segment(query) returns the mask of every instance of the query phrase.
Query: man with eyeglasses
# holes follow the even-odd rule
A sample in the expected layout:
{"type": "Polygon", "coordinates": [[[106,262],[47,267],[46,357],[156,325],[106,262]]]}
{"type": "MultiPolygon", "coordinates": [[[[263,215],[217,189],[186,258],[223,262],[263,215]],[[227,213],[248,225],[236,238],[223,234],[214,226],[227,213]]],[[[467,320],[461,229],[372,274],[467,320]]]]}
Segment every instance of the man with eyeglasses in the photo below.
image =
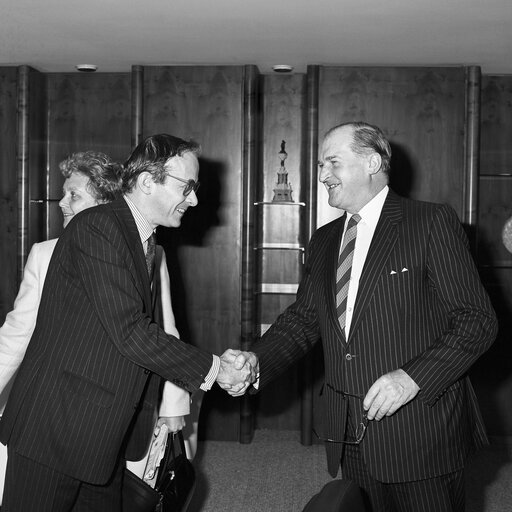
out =
{"type": "Polygon", "coordinates": [[[330,206],[344,210],[344,215],[317,230],[309,243],[306,267],[295,301],[252,348],[253,352],[241,353],[238,357],[241,366],[247,359],[260,368],[257,386],[262,387],[322,342],[326,375],[322,395],[325,411],[318,434],[325,441],[329,472],[335,478],[341,465],[342,476],[357,481],[368,500],[368,510],[375,512],[461,512],[465,509],[463,468],[470,452],[487,441],[477,401],[467,374],[472,364],[493,344],[497,330],[497,320],[488,296],[481,283],[469,249],[467,238],[453,209],[445,205],[408,200],[395,194],[388,186],[391,149],[380,128],[357,121],[336,126],[326,133],[320,152],[319,179],[328,192],[330,206]]]}
{"type": "Polygon", "coordinates": [[[124,166],[122,177],[123,196],[110,203],[84,210],[72,219],[55,247],[43,289],[37,323],[0,424],[0,439],[8,445],[8,465],[3,509],[7,512],[122,511],[121,492],[125,460],[139,460],[145,454],[153,431],[162,378],[192,393],[200,389],[207,391],[215,381],[234,392],[256,376],[249,365],[240,370],[233,368],[234,355],[227,351],[220,357],[199,349],[165,333],[154,318],[152,280],[154,269],[154,231],[157,226],[179,227],[186,210],[197,205],[199,145],[167,134],[150,136],[134,149],[124,166]]]}

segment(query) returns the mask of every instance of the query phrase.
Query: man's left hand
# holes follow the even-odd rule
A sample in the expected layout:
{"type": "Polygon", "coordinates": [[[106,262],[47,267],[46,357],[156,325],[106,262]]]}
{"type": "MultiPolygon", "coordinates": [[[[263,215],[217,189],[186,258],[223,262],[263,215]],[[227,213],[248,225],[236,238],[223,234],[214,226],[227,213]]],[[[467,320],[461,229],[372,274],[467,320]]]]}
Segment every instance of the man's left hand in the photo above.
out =
{"type": "Polygon", "coordinates": [[[382,376],[372,385],[367,393],[363,403],[364,408],[367,412],[369,420],[380,420],[386,416],[390,416],[395,413],[398,409],[409,402],[416,396],[420,389],[418,385],[409,376],[404,370],[398,369],[382,376]]]}

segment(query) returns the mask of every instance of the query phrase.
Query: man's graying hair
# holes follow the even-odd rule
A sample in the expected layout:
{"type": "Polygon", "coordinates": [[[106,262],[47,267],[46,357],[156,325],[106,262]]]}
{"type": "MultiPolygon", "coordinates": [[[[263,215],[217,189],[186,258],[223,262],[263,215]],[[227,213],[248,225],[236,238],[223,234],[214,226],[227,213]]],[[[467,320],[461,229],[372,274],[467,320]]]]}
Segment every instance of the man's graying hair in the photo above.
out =
{"type": "Polygon", "coordinates": [[[367,155],[374,152],[380,154],[382,163],[380,170],[386,174],[389,174],[391,155],[392,154],[390,144],[380,129],[376,126],[363,122],[348,122],[336,126],[327,131],[326,138],[341,128],[346,127],[353,127],[353,141],[350,146],[353,152],[360,155],[367,155]]]}
{"type": "Polygon", "coordinates": [[[180,138],[167,134],[156,134],[148,137],[135,148],[124,165],[123,180],[122,188],[124,193],[130,192],[134,187],[138,177],[143,172],[147,172],[151,174],[153,179],[156,183],[164,183],[166,176],[165,163],[171,158],[175,156],[181,156],[185,153],[192,152],[198,157],[200,153],[200,145],[193,141],[186,141],[180,138]]]}

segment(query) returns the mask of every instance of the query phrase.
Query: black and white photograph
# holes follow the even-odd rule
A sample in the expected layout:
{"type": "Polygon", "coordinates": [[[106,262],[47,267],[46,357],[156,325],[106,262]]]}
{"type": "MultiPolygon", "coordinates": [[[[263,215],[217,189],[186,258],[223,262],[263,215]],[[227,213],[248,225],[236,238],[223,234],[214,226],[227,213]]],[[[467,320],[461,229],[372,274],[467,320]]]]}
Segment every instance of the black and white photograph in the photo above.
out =
{"type": "Polygon", "coordinates": [[[0,7],[0,512],[506,512],[512,510],[512,9],[511,0],[391,0],[379,3],[349,0],[283,1],[123,0],[2,0],[0,7]]]}

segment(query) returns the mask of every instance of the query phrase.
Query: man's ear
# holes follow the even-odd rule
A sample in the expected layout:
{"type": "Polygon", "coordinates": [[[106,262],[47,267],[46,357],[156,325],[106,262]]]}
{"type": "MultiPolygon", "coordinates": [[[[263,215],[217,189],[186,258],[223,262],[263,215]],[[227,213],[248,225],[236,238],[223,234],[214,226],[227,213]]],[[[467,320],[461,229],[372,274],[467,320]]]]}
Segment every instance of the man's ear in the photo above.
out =
{"type": "Polygon", "coordinates": [[[368,158],[368,167],[369,173],[370,175],[374,175],[378,173],[381,169],[382,160],[380,155],[377,153],[372,153],[368,158]]]}
{"type": "Polygon", "coordinates": [[[137,188],[143,193],[147,195],[151,194],[153,188],[154,182],[152,176],[149,172],[141,172],[137,178],[137,188]]]}

